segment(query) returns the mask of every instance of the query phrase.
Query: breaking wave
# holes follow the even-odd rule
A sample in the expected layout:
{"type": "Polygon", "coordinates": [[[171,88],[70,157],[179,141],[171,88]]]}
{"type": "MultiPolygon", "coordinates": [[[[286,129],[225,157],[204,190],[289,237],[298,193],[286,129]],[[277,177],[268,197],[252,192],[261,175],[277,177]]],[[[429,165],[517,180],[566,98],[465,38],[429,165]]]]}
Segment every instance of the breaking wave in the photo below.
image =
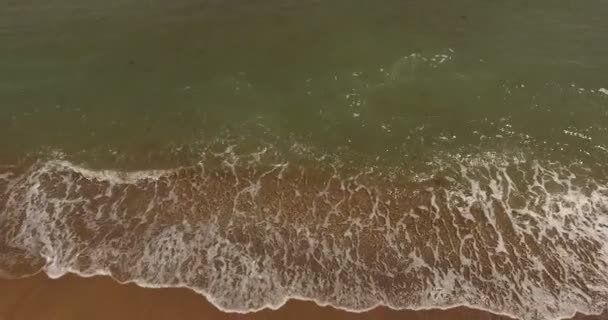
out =
{"type": "Polygon", "coordinates": [[[26,166],[0,168],[0,267],[5,273],[22,274],[42,269],[53,278],[69,272],[86,275],[108,274],[120,281],[155,287],[188,287],[204,295],[216,306],[226,311],[247,312],[267,307],[278,308],[290,298],[304,299],[357,312],[381,305],[396,309],[444,308],[463,305],[527,319],[557,319],[577,312],[598,313],[608,306],[608,183],[596,170],[582,165],[527,159],[523,156],[492,153],[440,157],[431,168],[414,176],[396,168],[350,166],[323,160],[307,163],[289,161],[274,149],[261,149],[254,153],[238,154],[232,146],[222,152],[206,152],[198,164],[168,170],[134,171],[91,170],[62,159],[41,160],[26,166]]]}

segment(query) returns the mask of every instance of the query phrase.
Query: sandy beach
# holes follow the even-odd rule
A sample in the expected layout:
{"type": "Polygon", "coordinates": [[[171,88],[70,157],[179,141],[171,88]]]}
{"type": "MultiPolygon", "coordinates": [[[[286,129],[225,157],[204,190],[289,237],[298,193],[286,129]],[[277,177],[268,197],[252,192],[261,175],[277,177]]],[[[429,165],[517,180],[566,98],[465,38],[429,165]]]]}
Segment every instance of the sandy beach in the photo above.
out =
{"type": "MultiPolygon", "coordinates": [[[[510,318],[467,308],[458,308],[447,310],[409,311],[396,311],[385,308],[379,308],[363,313],[351,313],[329,307],[320,307],[312,302],[292,301],[276,311],[269,310],[248,314],[225,313],[217,309],[202,296],[186,289],[154,289],[142,288],[132,284],[122,285],[107,277],[82,278],[71,275],[58,279],[50,279],[44,275],[38,275],[34,277],[16,280],[0,280],[0,320],[30,320],[43,319],[47,320],[96,319],[206,319],[257,320],[284,319],[335,319],[358,320],[378,319],[425,320],[435,319],[506,320],[510,318]]],[[[578,315],[573,319],[584,320],[595,320],[608,319],[608,312],[600,316],[588,316],[578,315]]]]}
{"type": "Polygon", "coordinates": [[[141,319],[377,319],[520,320],[608,319],[608,18],[608,0],[587,1],[279,0],[257,1],[233,0],[7,0],[0,7],[0,320],[141,319]]]}

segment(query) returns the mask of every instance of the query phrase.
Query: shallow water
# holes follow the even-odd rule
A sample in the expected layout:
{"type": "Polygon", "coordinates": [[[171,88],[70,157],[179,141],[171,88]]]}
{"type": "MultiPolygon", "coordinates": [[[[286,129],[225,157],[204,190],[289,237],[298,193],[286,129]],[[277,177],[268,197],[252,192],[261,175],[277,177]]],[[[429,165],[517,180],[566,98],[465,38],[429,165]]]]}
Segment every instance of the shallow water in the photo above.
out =
{"type": "Polygon", "coordinates": [[[423,308],[467,305],[531,319],[557,318],[578,311],[599,312],[608,300],[608,88],[608,24],[603,17],[608,5],[600,0],[574,3],[399,1],[268,1],[261,4],[244,1],[128,1],[59,1],[51,5],[38,1],[10,1],[0,13],[0,150],[0,265],[4,271],[19,274],[43,268],[54,277],[69,271],[84,274],[101,273],[149,286],[188,286],[207,296],[223,309],[245,311],[279,305],[292,296],[359,311],[379,304],[397,308],[423,308]]]}

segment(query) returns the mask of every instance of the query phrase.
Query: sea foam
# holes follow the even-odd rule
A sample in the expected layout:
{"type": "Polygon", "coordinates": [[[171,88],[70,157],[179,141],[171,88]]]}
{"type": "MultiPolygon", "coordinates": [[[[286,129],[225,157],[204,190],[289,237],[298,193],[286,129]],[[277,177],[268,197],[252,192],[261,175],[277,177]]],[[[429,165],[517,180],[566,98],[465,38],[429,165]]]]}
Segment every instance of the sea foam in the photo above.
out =
{"type": "Polygon", "coordinates": [[[283,160],[267,163],[263,152],[241,155],[232,148],[209,155],[197,165],[169,170],[137,171],[91,170],[63,160],[41,161],[18,173],[2,172],[1,248],[0,262],[5,270],[18,258],[42,259],[44,269],[52,279],[69,272],[84,276],[109,275],[121,282],[134,282],[145,287],[185,287],[195,290],[224,311],[247,312],[282,306],[288,299],[302,299],[357,312],[381,305],[396,309],[448,308],[461,305],[527,319],[555,319],[581,312],[590,314],[602,312],[608,300],[608,187],[591,169],[578,164],[538,161],[492,153],[436,158],[434,169],[413,178],[394,168],[356,170],[330,163],[307,167],[283,160]]]}

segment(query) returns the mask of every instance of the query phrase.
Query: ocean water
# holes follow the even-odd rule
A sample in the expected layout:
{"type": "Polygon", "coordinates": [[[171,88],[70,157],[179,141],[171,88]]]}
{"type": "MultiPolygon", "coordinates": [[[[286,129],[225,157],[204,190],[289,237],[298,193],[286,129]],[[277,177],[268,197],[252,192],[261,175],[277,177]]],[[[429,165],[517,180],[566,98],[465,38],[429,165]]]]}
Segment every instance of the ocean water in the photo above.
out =
{"type": "Polygon", "coordinates": [[[20,277],[42,270],[54,278],[71,272],[86,276],[101,274],[151,287],[187,287],[199,292],[224,311],[243,312],[279,307],[289,299],[303,299],[358,312],[380,305],[398,309],[444,308],[463,305],[526,319],[557,319],[578,312],[597,313],[608,306],[608,25],[608,2],[596,0],[574,2],[524,1],[353,1],[135,0],[91,1],[59,0],[52,3],[33,1],[5,1],[0,14],[0,275],[20,277]]]}

